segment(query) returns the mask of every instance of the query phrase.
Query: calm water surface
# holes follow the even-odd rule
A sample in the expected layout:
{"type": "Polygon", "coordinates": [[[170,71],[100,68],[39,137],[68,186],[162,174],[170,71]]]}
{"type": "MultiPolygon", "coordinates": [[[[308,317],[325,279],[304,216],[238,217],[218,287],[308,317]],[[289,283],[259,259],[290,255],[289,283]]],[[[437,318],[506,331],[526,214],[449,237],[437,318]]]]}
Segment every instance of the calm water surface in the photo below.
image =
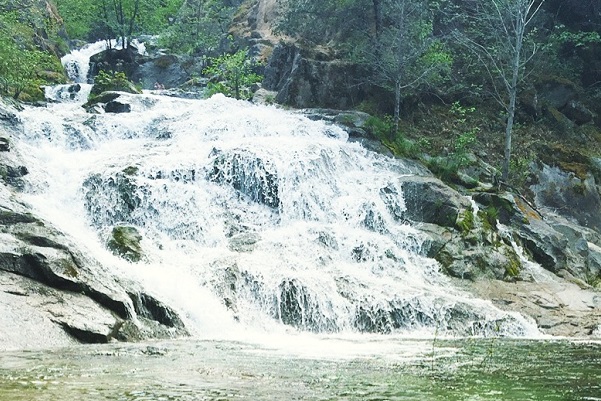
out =
{"type": "Polygon", "coordinates": [[[322,339],[312,344],[285,348],[226,341],[180,341],[137,344],[112,344],[100,346],[83,346],[64,349],[9,352],[0,354],[0,401],[34,400],[352,400],[601,400],[601,344],[566,341],[528,341],[480,339],[450,340],[360,340],[322,339]]]}

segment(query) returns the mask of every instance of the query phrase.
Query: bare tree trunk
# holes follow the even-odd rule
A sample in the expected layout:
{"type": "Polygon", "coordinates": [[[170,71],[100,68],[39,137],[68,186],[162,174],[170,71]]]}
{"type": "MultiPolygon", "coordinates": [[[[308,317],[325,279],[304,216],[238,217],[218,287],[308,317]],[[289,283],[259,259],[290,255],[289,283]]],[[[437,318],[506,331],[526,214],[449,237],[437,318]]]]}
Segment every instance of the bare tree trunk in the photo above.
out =
{"type": "Polygon", "coordinates": [[[512,134],[515,116],[516,104],[519,78],[522,67],[522,51],[527,22],[528,22],[528,9],[521,8],[516,12],[515,22],[515,40],[513,50],[514,53],[511,68],[511,80],[508,88],[509,101],[508,110],[508,116],[505,134],[505,138],[504,159],[502,169],[502,180],[507,181],[509,176],[512,142],[512,134]]]}
{"type": "Polygon", "coordinates": [[[372,0],[373,6],[374,19],[375,29],[375,37],[377,41],[379,41],[382,31],[382,21],[383,17],[382,12],[382,7],[381,0],[372,0]]]}
{"type": "Polygon", "coordinates": [[[127,48],[130,45],[134,27],[135,23],[136,18],[137,19],[139,11],[140,0],[135,0],[134,7],[134,9],[132,13],[131,18],[129,22],[129,26],[127,34],[127,48]]]}
{"type": "Polygon", "coordinates": [[[390,134],[391,138],[389,139],[394,140],[399,131],[400,115],[401,91],[401,82],[400,78],[395,81],[395,104],[394,111],[393,130],[390,134]]]}
{"type": "Polygon", "coordinates": [[[504,158],[502,169],[502,180],[506,182],[509,176],[510,160],[511,156],[512,140],[512,132],[514,123],[516,102],[517,88],[514,89],[510,97],[510,101],[507,121],[505,133],[505,137],[504,158]]]}

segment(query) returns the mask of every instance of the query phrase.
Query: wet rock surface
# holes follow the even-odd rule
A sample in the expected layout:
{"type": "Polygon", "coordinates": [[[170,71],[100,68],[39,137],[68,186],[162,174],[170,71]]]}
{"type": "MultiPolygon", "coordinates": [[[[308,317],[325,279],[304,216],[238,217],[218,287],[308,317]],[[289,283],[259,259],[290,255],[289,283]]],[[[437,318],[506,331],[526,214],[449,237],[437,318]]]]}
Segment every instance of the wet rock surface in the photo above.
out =
{"type": "MultiPolygon", "coordinates": [[[[172,309],[145,292],[138,284],[116,277],[110,272],[111,266],[103,266],[88,256],[86,252],[77,242],[31,212],[20,200],[19,186],[4,178],[0,183],[0,339],[0,349],[32,348],[69,345],[77,342],[90,343],[104,343],[114,339],[129,341],[161,337],[174,337],[188,334],[183,323],[172,309]]],[[[0,164],[8,169],[26,170],[17,152],[12,150],[1,155],[0,164]]],[[[7,125],[0,126],[0,134],[10,139],[10,131],[18,127],[18,121],[14,120],[7,125]]]]}

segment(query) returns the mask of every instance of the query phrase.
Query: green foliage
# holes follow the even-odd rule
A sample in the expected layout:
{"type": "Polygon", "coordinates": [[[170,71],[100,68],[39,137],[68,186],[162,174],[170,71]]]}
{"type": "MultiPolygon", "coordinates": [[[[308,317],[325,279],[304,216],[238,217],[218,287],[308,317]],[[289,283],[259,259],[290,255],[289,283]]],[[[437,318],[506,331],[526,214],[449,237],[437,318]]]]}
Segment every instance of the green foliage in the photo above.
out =
{"type": "Polygon", "coordinates": [[[167,29],[175,17],[184,0],[55,0],[58,9],[64,20],[66,30],[70,37],[85,40],[113,39],[119,37],[129,37],[136,34],[158,34],[167,29]]]}
{"type": "Polygon", "coordinates": [[[505,267],[505,272],[504,277],[506,280],[510,280],[514,279],[519,276],[522,267],[521,262],[517,254],[510,248],[506,248],[505,257],[506,255],[508,259],[508,263],[505,267]]]}
{"type": "Polygon", "coordinates": [[[423,138],[415,142],[408,139],[400,132],[395,131],[393,118],[389,115],[386,115],[382,118],[371,116],[366,120],[364,127],[369,134],[381,141],[383,145],[387,147],[394,155],[417,159],[424,150],[430,146],[429,142],[427,138],[423,138]]]}
{"type": "Polygon", "coordinates": [[[263,77],[253,72],[257,65],[248,55],[248,50],[242,49],[233,54],[225,54],[219,57],[209,59],[209,65],[202,72],[209,77],[210,81],[207,87],[208,91],[207,95],[210,96],[216,93],[221,93],[227,96],[239,99],[250,99],[252,96],[251,86],[261,81],[263,77]]]}
{"type": "Polygon", "coordinates": [[[186,0],[178,13],[175,23],[162,33],[159,39],[159,45],[177,52],[192,54],[213,52],[228,35],[228,30],[237,7],[231,2],[225,2],[221,0],[186,0]]]}
{"type": "Polygon", "coordinates": [[[520,152],[518,151],[511,160],[510,165],[510,178],[509,183],[517,188],[523,188],[526,184],[531,174],[531,166],[536,156],[532,151],[524,152],[520,152]]]}
{"type": "Polygon", "coordinates": [[[575,48],[580,48],[596,44],[601,43],[601,37],[599,33],[595,31],[580,31],[574,32],[570,31],[563,25],[558,25],[549,39],[549,43],[554,43],[560,45],[567,45],[572,46],[575,48]]]}
{"type": "Polygon", "coordinates": [[[463,106],[458,102],[454,102],[451,107],[450,114],[455,117],[455,121],[453,123],[454,130],[459,132],[459,133],[454,142],[454,150],[451,156],[455,161],[457,168],[466,167],[470,162],[469,156],[477,142],[477,133],[481,130],[477,127],[471,126],[469,119],[472,114],[476,111],[475,107],[467,107],[463,106]]]}
{"type": "Polygon", "coordinates": [[[101,92],[112,90],[119,90],[119,88],[126,88],[129,84],[126,74],[123,72],[110,72],[100,71],[98,75],[94,79],[95,87],[98,88],[96,91],[101,92]]]}
{"type": "Polygon", "coordinates": [[[364,126],[367,132],[380,140],[384,140],[393,136],[393,125],[392,116],[387,115],[382,118],[371,116],[367,119],[364,126]]]}
{"type": "Polygon", "coordinates": [[[126,74],[123,72],[112,72],[100,71],[94,78],[94,85],[88,99],[88,103],[93,102],[101,93],[109,91],[118,91],[132,93],[140,93],[140,91],[132,82],[128,80],[126,74]]]}
{"type": "Polygon", "coordinates": [[[489,231],[497,227],[497,223],[499,216],[499,211],[495,206],[491,206],[479,211],[478,216],[482,221],[483,227],[489,231]]]}
{"type": "Polygon", "coordinates": [[[335,43],[342,50],[350,54],[359,44],[364,42],[371,30],[371,20],[373,9],[370,1],[362,0],[281,0],[282,9],[283,11],[279,19],[276,23],[276,32],[285,34],[295,37],[300,37],[304,41],[315,44],[328,44],[335,43]]]}
{"type": "Polygon", "coordinates": [[[44,95],[40,89],[40,85],[59,82],[63,82],[64,78],[60,61],[55,55],[43,51],[37,47],[34,41],[36,34],[34,27],[30,25],[28,21],[23,19],[19,13],[15,11],[0,14],[0,93],[19,99],[30,101],[43,99],[44,95]]]}
{"type": "Polygon", "coordinates": [[[458,217],[456,224],[460,231],[463,236],[467,236],[475,226],[475,217],[472,209],[468,209],[461,212],[458,217]]]}
{"type": "Polygon", "coordinates": [[[464,106],[458,102],[454,102],[449,110],[450,122],[449,130],[451,136],[455,136],[449,153],[444,157],[434,158],[428,162],[428,167],[443,180],[448,182],[456,180],[459,170],[468,166],[472,161],[472,154],[474,149],[478,143],[478,134],[480,129],[472,125],[471,117],[476,112],[476,108],[464,106]]]}
{"type": "Polygon", "coordinates": [[[94,24],[96,5],[98,3],[91,0],[55,0],[55,2],[60,14],[63,18],[67,34],[72,38],[85,40],[90,39],[89,35],[91,28],[94,24]]]}

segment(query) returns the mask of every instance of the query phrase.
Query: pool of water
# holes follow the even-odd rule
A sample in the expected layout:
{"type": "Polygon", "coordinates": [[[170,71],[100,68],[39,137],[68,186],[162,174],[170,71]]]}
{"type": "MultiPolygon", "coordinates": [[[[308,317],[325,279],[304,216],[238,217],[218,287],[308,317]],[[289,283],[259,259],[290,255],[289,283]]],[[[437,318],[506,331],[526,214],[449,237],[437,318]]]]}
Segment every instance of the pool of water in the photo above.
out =
{"type": "Polygon", "coordinates": [[[308,344],[304,341],[284,347],[234,341],[178,341],[137,344],[112,344],[100,346],[82,346],[60,349],[10,352],[0,353],[0,401],[34,400],[280,400],[537,400],[601,400],[601,344],[563,340],[559,341],[482,339],[442,340],[373,339],[369,340],[321,339],[308,344]]]}

